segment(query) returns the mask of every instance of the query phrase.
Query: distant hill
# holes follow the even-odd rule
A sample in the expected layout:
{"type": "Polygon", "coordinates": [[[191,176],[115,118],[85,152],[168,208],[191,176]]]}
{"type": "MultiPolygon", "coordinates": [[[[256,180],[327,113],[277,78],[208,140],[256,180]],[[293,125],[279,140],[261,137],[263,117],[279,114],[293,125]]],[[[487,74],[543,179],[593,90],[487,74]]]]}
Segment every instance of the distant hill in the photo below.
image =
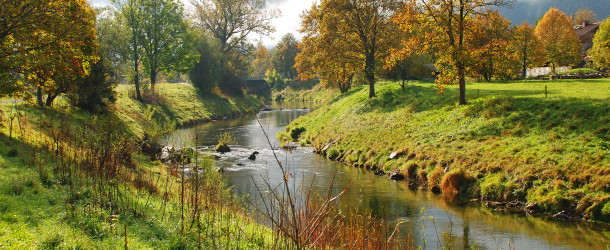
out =
{"type": "Polygon", "coordinates": [[[507,17],[512,21],[513,25],[520,24],[526,19],[530,24],[534,24],[552,7],[558,8],[569,16],[571,13],[575,13],[582,8],[587,8],[596,13],[599,20],[602,21],[610,15],[610,0],[517,0],[514,4],[514,8],[510,9],[503,7],[499,8],[501,13],[507,17]]]}

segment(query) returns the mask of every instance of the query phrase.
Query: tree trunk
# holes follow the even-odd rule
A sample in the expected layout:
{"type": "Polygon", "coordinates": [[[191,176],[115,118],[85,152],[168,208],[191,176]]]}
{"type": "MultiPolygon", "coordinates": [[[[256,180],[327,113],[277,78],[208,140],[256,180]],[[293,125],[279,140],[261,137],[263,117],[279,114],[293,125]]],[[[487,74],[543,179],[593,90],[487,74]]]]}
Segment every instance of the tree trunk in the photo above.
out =
{"type": "Polygon", "coordinates": [[[366,80],[369,85],[369,98],[372,98],[376,96],[375,93],[375,72],[374,74],[375,68],[375,61],[374,52],[371,52],[367,54],[365,64],[365,69],[364,71],[366,80]]]}
{"type": "Polygon", "coordinates": [[[405,81],[403,78],[402,81],[401,87],[404,93],[405,91],[406,93],[405,85],[405,81]]]}
{"type": "Polygon", "coordinates": [[[49,94],[51,93],[47,94],[47,97],[45,105],[49,107],[51,107],[54,100],[59,95],[57,94],[49,94]]]}
{"type": "Polygon", "coordinates": [[[458,68],[459,88],[459,98],[458,105],[463,105],[467,104],[465,94],[466,89],[465,84],[465,71],[463,66],[459,64],[458,68]]]}
{"type": "Polygon", "coordinates": [[[157,71],[156,68],[151,67],[150,74],[151,86],[151,90],[155,91],[154,90],[154,87],[156,83],[157,77],[156,79],[157,75],[157,71]]]}
{"type": "Polygon", "coordinates": [[[133,9],[132,8],[131,17],[133,23],[132,32],[133,51],[134,55],[134,69],[135,73],[134,82],[136,90],[136,99],[141,102],[142,101],[142,97],[140,92],[139,71],[139,62],[138,43],[137,34],[138,36],[138,31],[136,26],[138,26],[138,22],[136,20],[135,14],[133,9]]]}
{"type": "Polygon", "coordinates": [[[40,106],[44,106],[44,104],[42,98],[42,89],[43,88],[39,87],[38,86],[36,95],[37,103],[40,106]]]}

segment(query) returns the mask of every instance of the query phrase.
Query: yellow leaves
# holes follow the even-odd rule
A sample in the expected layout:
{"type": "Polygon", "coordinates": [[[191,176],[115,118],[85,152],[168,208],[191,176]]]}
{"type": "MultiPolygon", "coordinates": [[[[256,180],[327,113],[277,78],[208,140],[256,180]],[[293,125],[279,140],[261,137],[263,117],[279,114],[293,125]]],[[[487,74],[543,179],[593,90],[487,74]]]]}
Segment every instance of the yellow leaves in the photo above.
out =
{"type": "Polygon", "coordinates": [[[577,63],[582,59],[580,53],[580,42],[576,35],[569,17],[564,13],[557,9],[551,8],[542,18],[538,23],[535,30],[535,33],[540,39],[546,52],[546,59],[554,65],[567,65],[577,63]]]}

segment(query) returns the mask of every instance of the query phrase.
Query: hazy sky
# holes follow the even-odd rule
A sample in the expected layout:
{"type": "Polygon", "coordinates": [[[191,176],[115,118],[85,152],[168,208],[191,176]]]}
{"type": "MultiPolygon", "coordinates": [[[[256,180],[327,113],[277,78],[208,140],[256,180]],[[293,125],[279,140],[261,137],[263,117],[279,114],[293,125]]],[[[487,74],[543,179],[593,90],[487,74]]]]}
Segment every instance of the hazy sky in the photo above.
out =
{"type": "MultiPolygon", "coordinates": [[[[281,12],[281,16],[273,20],[272,24],[277,31],[269,37],[252,37],[250,38],[256,41],[261,40],[268,47],[274,46],[286,33],[291,33],[300,39],[301,37],[298,31],[300,27],[300,15],[304,10],[309,9],[316,0],[267,0],[267,8],[279,9],[281,12]]],[[[92,5],[94,7],[101,7],[110,5],[110,0],[88,0],[92,5]]],[[[189,0],[180,0],[185,4],[185,8],[189,9],[190,7],[189,0]]]]}

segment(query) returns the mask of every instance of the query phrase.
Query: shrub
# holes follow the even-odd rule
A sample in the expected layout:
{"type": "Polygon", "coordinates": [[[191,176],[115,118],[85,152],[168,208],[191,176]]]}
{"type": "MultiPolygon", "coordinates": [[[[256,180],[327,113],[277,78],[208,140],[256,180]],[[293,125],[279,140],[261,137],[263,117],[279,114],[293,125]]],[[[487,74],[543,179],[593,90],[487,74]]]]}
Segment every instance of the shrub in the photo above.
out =
{"type": "Polygon", "coordinates": [[[298,140],[301,134],[307,130],[303,127],[295,127],[290,130],[290,135],[293,140],[298,140]]]}
{"type": "Polygon", "coordinates": [[[327,157],[330,159],[336,159],[338,158],[340,153],[339,149],[335,148],[330,148],[327,153],[327,157]]]}
{"type": "Polygon", "coordinates": [[[116,77],[111,77],[112,72],[111,67],[107,65],[105,60],[103,58],[91,66],[90,74],[79,81],[74,90],[68,93],[69,100],[73,105],[93,113],[103,112],[105,108],[116,101],[116,93],[115,89],[117,84],[116,77]]]}

